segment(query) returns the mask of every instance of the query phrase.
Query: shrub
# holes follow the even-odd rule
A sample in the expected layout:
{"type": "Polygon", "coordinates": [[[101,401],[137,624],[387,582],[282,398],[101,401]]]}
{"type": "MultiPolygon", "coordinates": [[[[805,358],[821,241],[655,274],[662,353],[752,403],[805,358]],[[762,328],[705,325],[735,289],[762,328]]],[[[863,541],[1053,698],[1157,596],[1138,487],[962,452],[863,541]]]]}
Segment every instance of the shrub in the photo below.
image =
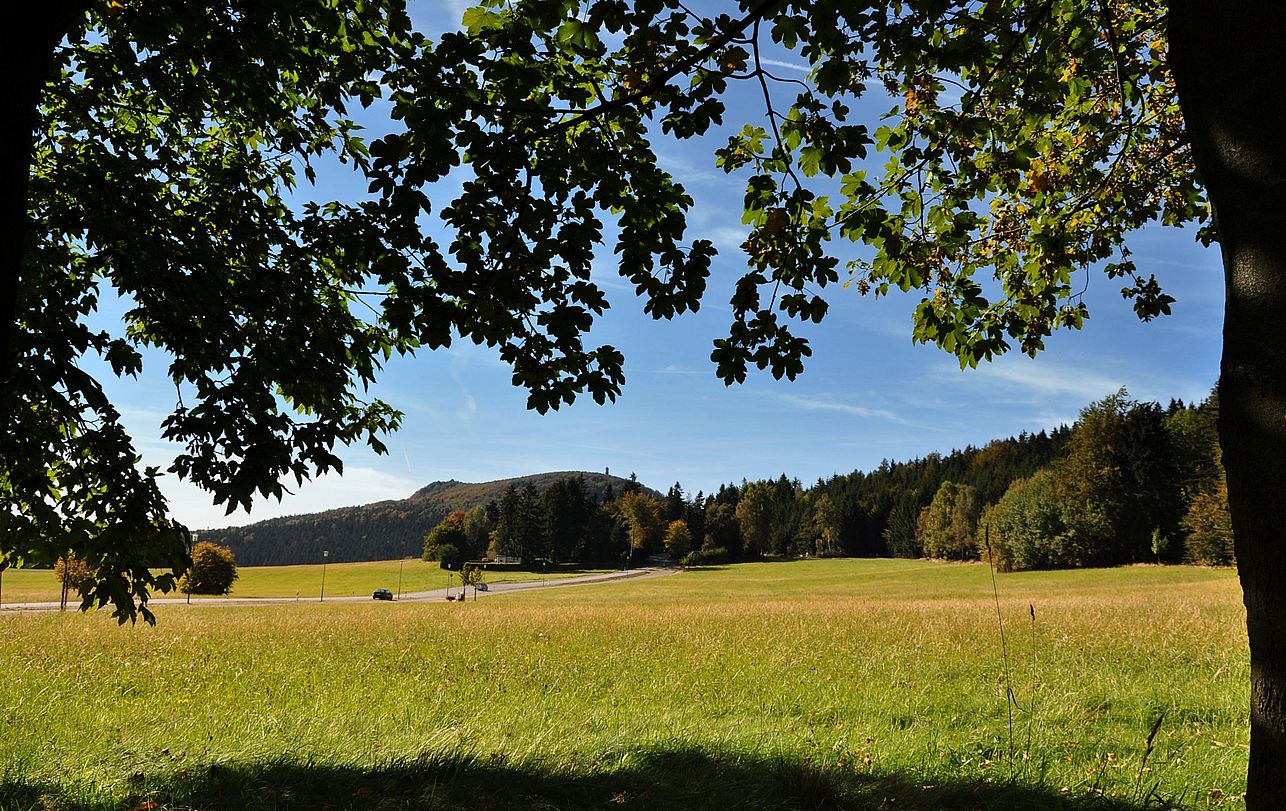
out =
{"type": "Polygon", "coordinates": [[[682,559],[682,564],[688,566],[712,565],[726,563],[730,558],[729,551],[723,547],[704,548],[700,550],[691,552],[682,559]]]}
{"type": "Polygon", "coordinates": [[[192,552],[192,565],[180,580],[180,590],[187,593],[202,594],[227,594],[238,576],[235,558],[231,550],[227,547],[208,542],[197,543],[192,552]]]}

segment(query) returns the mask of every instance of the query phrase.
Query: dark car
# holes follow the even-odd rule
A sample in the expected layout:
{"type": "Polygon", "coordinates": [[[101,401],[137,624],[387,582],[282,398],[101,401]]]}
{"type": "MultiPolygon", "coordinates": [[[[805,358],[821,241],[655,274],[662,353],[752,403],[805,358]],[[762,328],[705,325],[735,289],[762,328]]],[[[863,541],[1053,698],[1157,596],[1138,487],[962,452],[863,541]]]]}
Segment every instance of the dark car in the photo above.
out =
{"type": "Polygon", "coordinates": [[[390,590],[384,588],[380,588],[373,591],[372,599],[379,600],[391,601],[395,598],[390,590]]]}

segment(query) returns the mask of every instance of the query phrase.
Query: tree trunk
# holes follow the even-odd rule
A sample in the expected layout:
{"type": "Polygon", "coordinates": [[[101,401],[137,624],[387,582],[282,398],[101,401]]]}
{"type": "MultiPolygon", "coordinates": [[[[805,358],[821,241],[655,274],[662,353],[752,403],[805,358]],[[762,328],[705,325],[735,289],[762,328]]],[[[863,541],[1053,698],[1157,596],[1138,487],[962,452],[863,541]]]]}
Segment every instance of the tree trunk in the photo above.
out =
{"type": "Polygon", "coordinates": [[[55,65],[54,50],[67,34],[73,24],[90,6],[88,0],[48,3],[44,12],[30,12],[22,24],[12,26],[0,49],[4,54],[5,77],[9,78],[0,108],[8,112],[2,117],[9,129],[0,146],[0,225],[0,415],[7,419],[10,409],[10,384],[16,363],[18,300],[22,265],[28,242],[28,188],[38,104],[55,65]]]}
{"type": "Polygon", "coordinates": [[[1238,566],[1247,612],[1251,669],[1251,724],[1247,809],[1286,809],[1286,508],[1286,307],[1286,103],[1286,8],[1277,0],[1174,0],[1170,15],[1170,58],[1197,167],[1212,202],[1225,266],[1226,298],[1223,353],[1219,386],[1219,432],[1226,471],[1238,566]]]}

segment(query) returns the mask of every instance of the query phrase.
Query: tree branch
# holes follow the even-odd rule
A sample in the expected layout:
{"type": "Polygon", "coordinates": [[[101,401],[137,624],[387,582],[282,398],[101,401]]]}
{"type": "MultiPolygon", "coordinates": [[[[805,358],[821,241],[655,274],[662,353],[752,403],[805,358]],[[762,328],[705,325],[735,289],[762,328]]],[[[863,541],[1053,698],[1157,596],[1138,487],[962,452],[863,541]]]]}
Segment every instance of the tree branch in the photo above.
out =
{"type": "Polygon", "coordinates": [[[702,62],[759,21],[782,0],[762,0],[731,29],[716,37],[700,50],[685,58],[677,60],[656,77],[634,92],[613,98],[570,118],[556,123],[542,130],[526,134],[514,143],[514,148],[521,148],[539,139],[558,135],[587,121],[606,116],[637,101],[665,85],[676,76],[702,62]]]}

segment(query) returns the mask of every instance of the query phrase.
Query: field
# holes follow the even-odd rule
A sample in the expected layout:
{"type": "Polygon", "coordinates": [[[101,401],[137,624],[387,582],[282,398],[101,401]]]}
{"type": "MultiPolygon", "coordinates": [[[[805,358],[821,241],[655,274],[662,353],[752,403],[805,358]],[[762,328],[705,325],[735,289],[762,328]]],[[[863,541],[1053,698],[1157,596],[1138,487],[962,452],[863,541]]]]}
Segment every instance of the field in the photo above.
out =
{"type": "Polygon", "coordinates": [[[986,566],[886,560],[834,560],[719,567],[648,580],[494,596],[474,603],[298,604],[193,609],[161,605],[157,627],[117,627],[107,616],[55,615],[0,616],[0,809],[310,808],[891,808],[1240,808],[1247,746],[1248,664],[1239,590],[1233,572],[1180,566],[1000,575],[998,604],[986,566]]]}
{"type": "MultiPolygon", "coordinates": [[[[327,597],[370,596],[374,589],[383,587],[398,593],[399,579],[403,593],[445,588],[448,584],[448,573],[437,564],[409,558],[404,562],[396,560],[326,565],[325,592],[327,597]]],[[[293,597],[316,600],[321,595],[322,565],[304,565],[261,567],[241,567],[229,596],[242,598],[293,597]]],[[[2,573],[2,604],[59,600],[59,584],[51,570],[8,570],[2,573]]],[[[545,574],[528,572],[488,572],[485,576],[488,583],[517,582],[543,579],[545,574]]],[[[561,578],[604,571],[600,568],[558,572],[557,577],[561,578]]],[[[73,593],[71,602],[79,605],[79,597],[73,593]]]]}

